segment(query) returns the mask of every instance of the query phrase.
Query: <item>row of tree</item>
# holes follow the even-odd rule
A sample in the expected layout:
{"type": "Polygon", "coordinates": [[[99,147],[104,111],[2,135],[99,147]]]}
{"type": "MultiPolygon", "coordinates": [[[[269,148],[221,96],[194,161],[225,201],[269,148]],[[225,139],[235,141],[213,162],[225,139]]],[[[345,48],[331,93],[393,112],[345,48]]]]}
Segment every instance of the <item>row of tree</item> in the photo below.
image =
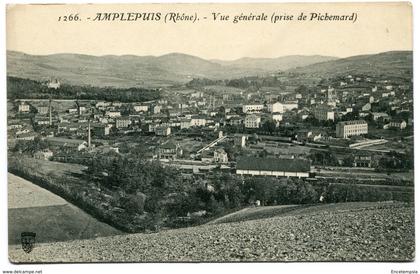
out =
{"type": "Polygon", "coordinates": [[[7,77],[7,95],[8,99],[49,99],[50,97],[53,99],[70,99],[93,100],[119,101],[124,102],[139,102],[159,99],[161,95],[159,90],[139,88],[129,88],[125,89],[109,87],[78,86],[63,84],[57,89],[49,89],[46,84],[37,81],[14,77],[7,77]]]}

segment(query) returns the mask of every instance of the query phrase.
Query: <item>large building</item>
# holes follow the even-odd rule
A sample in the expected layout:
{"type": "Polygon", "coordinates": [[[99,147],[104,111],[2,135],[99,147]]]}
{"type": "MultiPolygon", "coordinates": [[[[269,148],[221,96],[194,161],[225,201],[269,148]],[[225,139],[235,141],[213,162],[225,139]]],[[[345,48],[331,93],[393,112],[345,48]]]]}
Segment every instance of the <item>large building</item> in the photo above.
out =
{"type": "Polygon", "coordinates": [[[251,113],[260,112],[264,109],[264,105],[262,104],[250,104],[248,105],[243,105],[242,108],[243,113],[251,113]]]}
{"type": "Polygon", "coordinates": [[[265,158],[245,157],[241,157],[237,163],[236,174],[240,175],[263,176],[288,177],[309,177],[310,169],[310,161],[303,159],[294,159],[272,158],[265,158]]]}
{"type": "Polygon", "coordinates": [[[282,113],[284,112],[284,108],[282,103],[278,102],[275,103],[271,104],[269,104],[267,105],[268,109],[269,112],[274,113],[282,113]]]}
{"type": "Polygon", "coordinates": [[[206,118],[207,117],[198,115],[196,116],[192,116],[191,119],[191,126],[194,127],[198,127],[205,126],[206,124],[206,118]]]}
{"type": "Polygon", "coordinates": [[[352,121],[346,121],[337,123],[336,128],[336,137],[339,138],[347,138],[353,136],[363,135],[368,133],[368,125],[366,121],[362,120],[354,120],[352,121]]]}
{"type": "Polygon", "coordinates": [[[313,109],[313,114],[315,118],[316,119],[320,121],[326,121],[330,120],[334,121],[334,112],[330,106],[326,105],[319,105],[313,109]]]}
{"type": "Polygon", "coordinates": [[[261,123],[261,117],[260,117],[256,115],[247,115],[244,120],[245,128],[259,128],[261,123]]]}
{"type": "Polygon", "coordinates": [[[127,117],[120,117],[115,120],[115,124],[116,128],[125,128],[129,127],[130,123],[131,125],[131,120],[127,117]]]}

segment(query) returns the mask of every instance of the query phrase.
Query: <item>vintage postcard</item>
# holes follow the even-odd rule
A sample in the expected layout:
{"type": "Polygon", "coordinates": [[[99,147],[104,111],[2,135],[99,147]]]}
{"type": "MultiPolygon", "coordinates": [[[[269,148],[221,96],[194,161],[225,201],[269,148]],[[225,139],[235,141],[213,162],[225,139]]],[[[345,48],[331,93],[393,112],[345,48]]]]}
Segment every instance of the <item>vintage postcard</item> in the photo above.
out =
{"type": "Polygon", "coordinates": [[[20,4],[7,6],[7,112],[8,256],[11,263],[144,262],[411,262],[415,260],[414,183],[413,62],[412,6],[406,2],[370,3],[328,3],[134,4],[20,4]]]}

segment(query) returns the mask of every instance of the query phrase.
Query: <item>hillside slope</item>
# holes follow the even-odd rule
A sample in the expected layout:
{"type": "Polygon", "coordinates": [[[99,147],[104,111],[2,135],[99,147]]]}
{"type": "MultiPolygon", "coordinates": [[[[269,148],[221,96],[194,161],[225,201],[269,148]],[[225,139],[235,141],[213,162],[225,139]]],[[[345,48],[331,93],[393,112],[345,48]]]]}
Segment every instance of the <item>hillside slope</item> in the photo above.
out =
{"type": "Polygon", "coordinates": [[[36,232],[36,239],[38,243],[65,241],[80,239],[85,239],[102,236],[109,236],[123,233],[107,224],[99,221],[62,198],[24,179],[9,173],[8,178],[8,237],[9,244],[20,244],[21,239],[20,234],[24,231],[36,232]]]}
{"type": "Polygon", "coordinates": [[[331,204],[328,210],[319,210],[307,214],[225,224],[208,225],[160,232],[155,234],[137,234],[99,238],[91,240],[75,241],[63,243],[40,244],[28,255],[23,252],[19,246],[9,246],[9,258],[13,262],[134,262],[183,261],[187,262],[208,261],[412,261],[414,257],[414,209],[412,205],[400,203],[378,203],[360,207],[353,203],[335,208],[331,204]]]}
{"type": "Polygon", "coordinates": [[[259,75],[270,72],[289,69],[299,66],[303,66],[323,61],[334,59],[333,57],[315,56],[289,56],[277,58],[245,58],[235,61],[211,61],[185,54],[175,53],[168,54],[157,57],[153,56],[139,56],[129,55],[117,56],[113,55],[97,56],[78,54],[57,54],[38,56],[12,51],[7,51],[7,75],[44,81],[53,78],[58,78],[67,84],[102,86],[127,87],[157,87],[185,83],[196,77],[218,79],[224,79],[236,77],[259,75]]]}
{"type": "Polygon", "coordinates": [[[411,78],[413,69],[413,55],[412,51],[392,51],[383,53],[368,55],[362,55],[345,58],[324,62],[314,64],[289,70],[292,72],[304,73],[322,77],[345,76],[351,74],[356,74],[358,75],[365,74],[373,76],[380,75],[384,75],[390,77],[396,77],[411,78]]]}

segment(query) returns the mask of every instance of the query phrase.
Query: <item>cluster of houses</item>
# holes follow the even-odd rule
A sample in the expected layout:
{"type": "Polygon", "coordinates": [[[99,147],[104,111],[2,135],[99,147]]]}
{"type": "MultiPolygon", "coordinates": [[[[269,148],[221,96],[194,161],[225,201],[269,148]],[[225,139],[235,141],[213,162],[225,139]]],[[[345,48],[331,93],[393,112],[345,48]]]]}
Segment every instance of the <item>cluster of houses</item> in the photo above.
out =
{"type": "MultiPolygon", "coordinates": [[[[14,107],[16,114],[8,119],[8,129],[9,139],[31,141],[40,136],[55,146],[61,146],[78,150],[93,149],[91,138],[98,140],[106,140],[113,136],[133,133],[154,136],[158,139],[153,157],[167,161],[185,158],[184,148],[173,140],[172,136],[181,133],[200,132],[204,134],[202,130],[217,132],[226,127],[237,127],[252,131],[261,129],[265,123],[269,122],[276,127],[289,124],[299,125],[295,133],[296,140],[303,142],[316,142],[324,138],[325,133],[322,129],[322,122],[332,123],[336,127],[335,136],[326,137],[344,139],[368,134],[371,122],[385,129],[397,129],[402,130],[413,123],[411,114],[413,105],[411,86],[399,82],[348,75],[326,86],[320,86],[298,92],[294,89],[263,88],[255,90],[238,89],[231,92],[206,92],[202,90],[193,90],[185,92],[171,90],[162,99],[148,102],[130,103],[99,101],[83,101],[75,100],[72,105],[65,107],[56,105],[50,99],[42,102],[16,101],[10,102],[14,107]],[[313,120],[319,121],[321,126],[308,125],[313,120]]],[[[292,158],[287,160],[268,158],[243,158],[236,161],[236,174],[308,177],[310,169],[307,159],[292,158]]],[[[201,163],[226,164],[230,162],[229,155],[219,144],[226,136],[221,135],[211,147],[200,151],[201,163]]],[[[242,148],[246,146],[245,135],[234,135],[234,144],[242,148]]],[[[361,156],[356,165],[362,167],[367,166],[365,156],[361,156]]],[[[51,158],[51,153],[47,151],[36,156],[40,158],[51,158]]],[[[50,89],[59,89],[60,82],[51,83],[50,89]]],[[[117,147],[103,147],[107,150],[119,151],[117,147]]]]}

